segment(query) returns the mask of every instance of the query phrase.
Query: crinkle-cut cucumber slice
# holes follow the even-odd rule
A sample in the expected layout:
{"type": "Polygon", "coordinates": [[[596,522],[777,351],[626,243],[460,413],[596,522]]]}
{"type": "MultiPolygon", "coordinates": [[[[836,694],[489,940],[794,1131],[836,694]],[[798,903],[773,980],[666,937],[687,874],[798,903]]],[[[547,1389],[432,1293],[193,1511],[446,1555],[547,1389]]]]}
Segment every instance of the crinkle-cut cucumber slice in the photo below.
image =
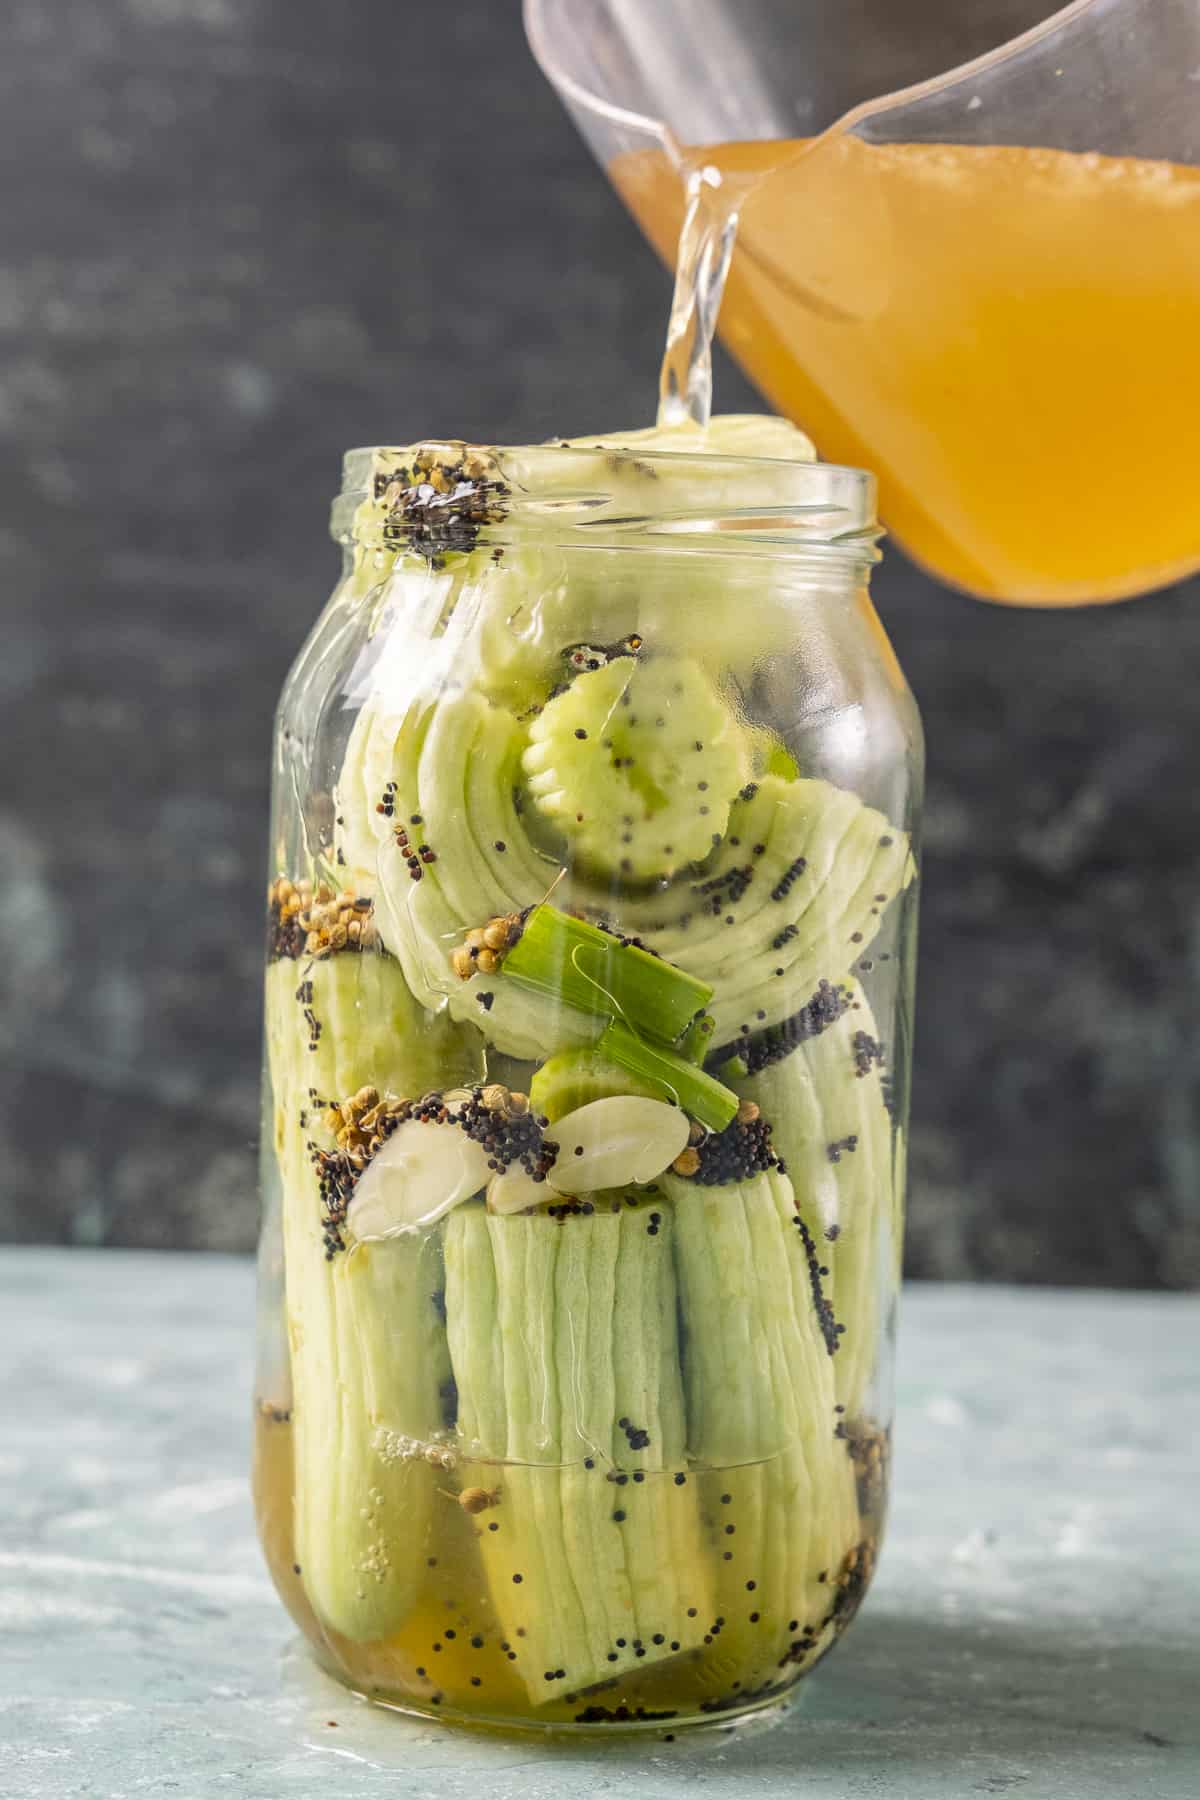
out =
{"type": "Polygon", "coordinates": [[[750,770],[748,739],[733,707],[723,698],[699,664],[688,657],[621,655],[599,668],[578,673],[532,722],[522,762],[530,795],[581,859],[596,870],[632,881],[669,877],[676,869],[706,856],[725,831],[731,804],[750,770]]]}
{"type": "Polygon", "coordinates": [[[383,941],[396,953],[417,999],[432,1011],[448,1004],[453,1018],[476,1024],[496,1049],[527,1059],[594,1040],[604,1025],[552,993],[522,993],[500,970],[463,982],[450,961],[467,932],[497,915],[525,911],[543,898],[559,871],[530,840],[518,801],[520,726],[477,693],[450,693],[399,721],[381,715],[374,727],[359,720],[337,793],[338,818],[357,818],[374,842],[375,919],[383,941]]]}
{"type": "Polygon", "coordinates": [[[779,1644],[797,1642],[812,1625],[812,1655],[828,1641],[835,1576],[862,1534],[853,1470],[846,1444],[838,1438],[834,1366],[815,1307],[807,1252],[796,1221],[794,1192],[786,1175],[774,1169],[743,1183],[704,1188],[672,1175],[662,1181],[675,1216],[675,1257],[679,1283],[689,1453],[696,1463],[720,1472],[718,1498],[705,1521],[716,1578],[714,1614],[724,1622],[705,1652],[705,1669],[725,1681],[748,1663],[778,1660],[779,1644]]]}
{"type": "Polygon", "coordinates": [[[381,959],[341,953],[311,968],[314,998],[328,1022],[317,1053],[309,1051],[310,1029],[295,995],[303,965],[278,961],[267,970],[266,1012],[276,1151],[281,1183],[287,1320],[293,1397],[296,1557],[308,1603],[324,1625],[359,1643],[387,1637],[401,1626],[417,1599],[424,1567],[424,1544],[434,1492],[434,1472],[425,1462],[397,1461],[388,1451],[399,1437],[426,1442],[442,1427],[441,1386],[450,1373],[445,1337],[433,1300],[442,1282],[438,1245],[433,1238],[360,1248],[327,1260],[312,1142],[328,1143],[310,1088],[332,1083],[343,1094],[369,1084],[405,1091],[424,1054],[386,1030],[388,1008],[372,983],[383,967],[387,985],[400,980],[399,969],[381,959]],[[362,1016],[376,1022],[360,1033],[351,1026],[365,997],[362,1016]]]}
{"type": "Polygon", "coordinates": [[[833,1367],[838,1400],[852,1421],[862,1414],[877,1359],[882,1311],[894,1288],[897,1221],[892,1122],[884,1101],[876,1023],[860,986],[852,981],[848,1009],[816,1035],[805,1040],[778,1062],[733,1083],[741,1095],[756,1102],[773,1127],[772,1147],[784,1160],[804,1217],[830,1273],[824,1286],[843,1331],[833,1367]]]}
{"type": "Polygon", "coordinates": [[[684,1462],[684,1415],[678,1355],[675,1281],[666,1208],[655,1196],[631,1204],[619,1195],[595,1197],[594,1211],[558,1220],[543,1213],[497,1218],[475,1204],[461,1207],[446,1221],[447,1328],[458,1395],[462,1480],[500,1489],[499,1502],[479,1540],[493,1607],[535,1705],[696,1648],[711,1614],[709,1575],[699,1549],[699,1520],[684,1462]]]}
{"type": "Polygon", "coordinates": [[[712,1040],[717,1044],[782,1021],[808,1000],[822,978],[839,979],[877,933],[888,904],[913,876],[907,836],[849,792],[815,779],[788,781],[771,775],[747,786],[731,808],[726,838],[688,883],[644,897],[626,895],[604,912],[611,924],[638,937],[678,967],[712,983],[716,993],[708,1009],[716,1021],[712,1040]]]}

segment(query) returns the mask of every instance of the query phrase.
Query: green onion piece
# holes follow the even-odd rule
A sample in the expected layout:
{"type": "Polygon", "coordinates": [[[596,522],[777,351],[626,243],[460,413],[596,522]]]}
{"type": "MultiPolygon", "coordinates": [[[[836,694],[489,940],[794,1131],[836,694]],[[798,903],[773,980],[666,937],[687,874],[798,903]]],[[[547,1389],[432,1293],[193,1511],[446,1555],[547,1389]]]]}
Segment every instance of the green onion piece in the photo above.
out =
{"type": "Polygon", "coordinates": [[[702,1062],[712,1045],[715,1023],[713,1016],[705,1011],[696,1015],[678,1045],[679,1053],[688,1061],[698,1063],[702,1062]]]}
{"type": "Polygon", "coordinates": [[[799,778],[799,767],[792,755],[780,744],[776,743],[768,755],[766,765],[766,774],[777,776],[788,781],[793,781],[799,778]]]}
{"type": "Polygon", "coordinates": [[[588,1013],[624,1018],[631,1026],[665,1042],[677,1040],[712,996],[712,987],[667,962],[543,902],[530,913],[517,944],[504,956],[504,977],[588,1013]]]}
{"type": "Polygon", "coordinates": [[[618,1020],[612,1020],[596,1045],[599,1055],[626,1070],[643,1084],[656,1090],[661,1097],[675,1102],[691,1117],[713,1131],[721,1131],[732,1121],[739,1104],[738,1096],[709,1074],[666,1047],[646,1041],[618,1020]]]}

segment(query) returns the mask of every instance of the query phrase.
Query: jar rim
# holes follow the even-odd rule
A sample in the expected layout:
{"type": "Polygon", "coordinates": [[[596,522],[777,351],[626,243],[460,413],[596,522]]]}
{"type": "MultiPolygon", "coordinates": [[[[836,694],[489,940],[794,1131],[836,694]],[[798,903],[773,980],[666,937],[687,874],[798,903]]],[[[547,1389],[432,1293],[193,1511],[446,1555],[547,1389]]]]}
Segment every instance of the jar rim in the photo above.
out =
{"type": "Polygon", "coordinates": [[[659,547],[809,555],[815,552],[861,562],[877,561],[876,483],[869,471],[814,461],[609,445],[601,437],[593,447],[556,441],[534,445],[480,445],[458,440],[427,440],[407,445],[354,447],[343,455],[343,484],[330,515],[332,535],[343,544],[416,551],[428,555],[533,537],[562,545],[655,543],[659,547]]]}

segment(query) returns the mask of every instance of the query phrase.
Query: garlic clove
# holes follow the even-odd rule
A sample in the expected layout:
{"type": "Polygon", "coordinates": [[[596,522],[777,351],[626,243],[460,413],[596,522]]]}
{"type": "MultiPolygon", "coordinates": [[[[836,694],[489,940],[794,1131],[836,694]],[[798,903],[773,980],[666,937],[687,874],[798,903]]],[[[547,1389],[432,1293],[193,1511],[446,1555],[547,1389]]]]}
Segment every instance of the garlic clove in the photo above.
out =
{"type": "Polygon", "coordinates": [[[589,1102],[554,1122],[550,1134],[560,1147],[546,1183],[560,1194],[573,1194],[648,1182],[664,1172],[688,1143],[689,1121],[681,1109],[657,1100],[633,1096],[612,1096],[589,1102]]]}
{"type": "Polygon", "coordinates": [[[493,1177],[487,1191],[487,1208],[492,1214],[509,1215],[519,1213],[544,1203],[555,1197],[548,1179],[536,1183],[519,1164],[514,1164],[502,1174],[493,1177]]]}
{"type": "Polygon", "coordinates": [[[429,1226],[458,1204],[486,1186],[491,1172],[487,1153],[455,1125],[409,1119],[398,1127],[373,1157],[356,1184],[347,1216],[347,1226],[356,1241],[372,1241],[429,1226]]]}

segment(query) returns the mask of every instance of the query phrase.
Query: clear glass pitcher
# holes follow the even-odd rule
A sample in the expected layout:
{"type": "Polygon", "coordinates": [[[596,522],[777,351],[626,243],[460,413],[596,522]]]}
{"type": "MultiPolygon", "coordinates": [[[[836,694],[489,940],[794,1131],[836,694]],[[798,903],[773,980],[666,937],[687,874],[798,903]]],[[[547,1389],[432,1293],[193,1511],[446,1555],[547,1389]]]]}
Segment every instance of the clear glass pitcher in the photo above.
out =
{"type": "Polygon", "coordinates": [[[616,186],[665,260],[674,261],[688,175],[701,167],[741,218],[721,319],[725,342],[772,402],[812,433],[824,458],[871,467],[879,476],[882,518],[911,554],[941,577],[978,596],[1025,605],[1118,600],[1185,577],[1200,561],[1200,7],[1192,0],[1080,0],[1040,22],[1045,0],[997,0],[955,8],[904,0],[524,0],[530,44],[616,186]]]}

